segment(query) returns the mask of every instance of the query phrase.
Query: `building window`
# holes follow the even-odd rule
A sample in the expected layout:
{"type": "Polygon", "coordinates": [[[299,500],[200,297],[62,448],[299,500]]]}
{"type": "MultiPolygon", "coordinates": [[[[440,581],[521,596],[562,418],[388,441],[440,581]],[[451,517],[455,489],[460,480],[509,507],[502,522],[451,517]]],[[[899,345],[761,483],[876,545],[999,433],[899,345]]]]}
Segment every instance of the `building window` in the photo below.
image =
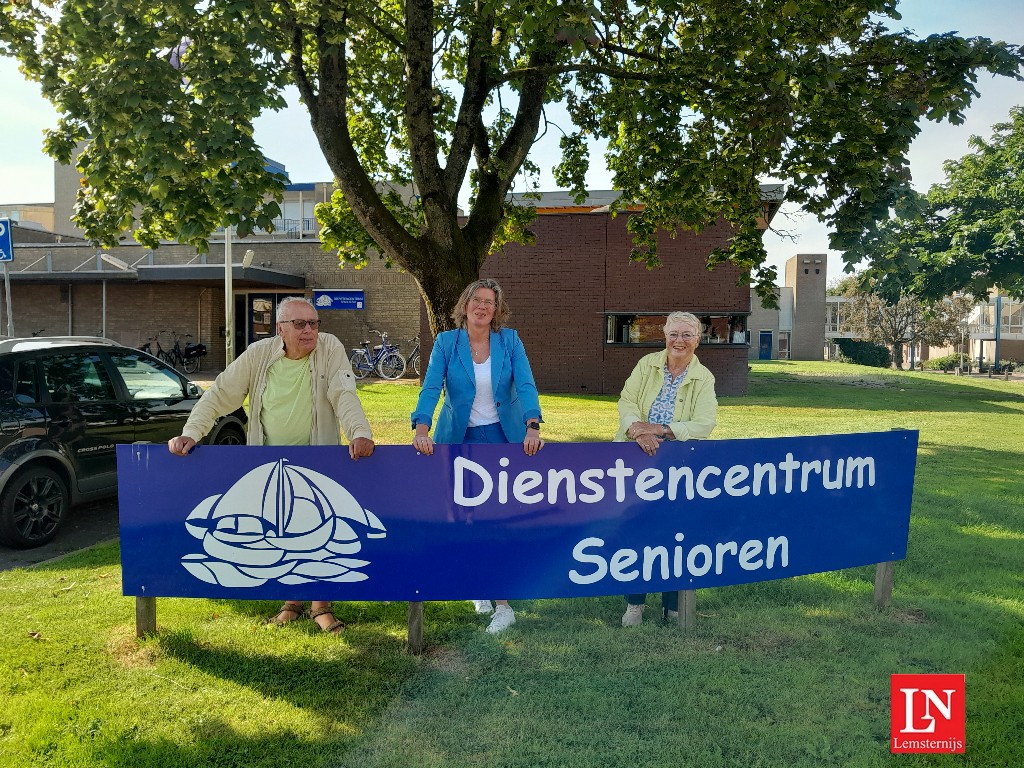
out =
{"type": "MultiPolygon", "coordinates": [[[[664,327],[668,313],[633,313],[618,312],[605,314],[605,345],[628,346],[663,347],[665,342],[664,327]]],[[[719,313],[693,312],[701,321],[701,345],[740,345],[745,346],[749,343],[746,324],[748,315],[744,313],[723,314],[719,313]]]]}

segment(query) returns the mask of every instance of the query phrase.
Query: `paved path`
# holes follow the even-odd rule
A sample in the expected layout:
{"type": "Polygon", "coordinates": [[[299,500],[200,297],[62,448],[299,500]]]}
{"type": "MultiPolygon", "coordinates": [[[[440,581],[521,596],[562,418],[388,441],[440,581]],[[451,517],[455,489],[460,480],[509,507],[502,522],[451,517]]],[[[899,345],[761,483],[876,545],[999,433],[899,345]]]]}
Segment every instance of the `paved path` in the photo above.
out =
{"type": "Polygon", "coordinates": [[[100,542],[115,539],[119,534],[119,526],[117,502],[116,497],[96,501],[72,508],[66,521],[54,541],[42,547],[24,550],[13,549],[0,545],[0,571],[30,566],[86,548],[100,542]]]}

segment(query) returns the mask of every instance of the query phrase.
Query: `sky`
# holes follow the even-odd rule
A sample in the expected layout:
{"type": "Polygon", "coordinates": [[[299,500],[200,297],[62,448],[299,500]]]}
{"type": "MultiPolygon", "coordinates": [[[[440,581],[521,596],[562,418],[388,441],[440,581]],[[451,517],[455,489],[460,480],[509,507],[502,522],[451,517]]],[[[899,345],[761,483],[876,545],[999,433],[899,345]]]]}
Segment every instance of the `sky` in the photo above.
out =
{"type": "MultiPolygon", "coordinates": [[[[0,58],[0,195],[0,208],[3,204],[53,202],[53,161],[42,152],[42,132],[56,124],[56,112],[40,94],[38,86],[25,80],[12,59],[0,58]]],[[[977,87],[981,95],[967,111],[965,124],[958,126],[926,122],[909,155],[914,187],[922,191],[943,180],[942,163],[969,152],[968,141],[972,135],[989,136],[992,124],[1005,121],[1012,106],[1024,105],[1024,83],[982,74],[977,87]]],[[[905,0],[898,5],[903,18],[900,24],[921,36],[953,31],[968,37],[978,36],[1024,44],[1024,4],[1017,0],[905,0]]],[[[256,121],[256,137],[268,157],[285,164],[292,182],[326,181],[332,178],[311,129],[307,114],[292,92],[288,109],[262,116],[256,121]]],[[[794,254],[828,253],[828,275],[830,282],[842,276],[842,254],[828,250],[828,230],[813,217],[801,213],[797,206],[785,205],[773,222],[773,230],[764,234],[769,263],[777,267],[781,276],[783,263],[794,254]]],[[[557,136],[554,131],[538,144],[535,157],[542,169],[541,190],[556,190],[550,170],[557,160],[557,136]]],[[[587,182],[590,189],[610,189],[612,180],[599,155],[594,154],[587,182]]]]}

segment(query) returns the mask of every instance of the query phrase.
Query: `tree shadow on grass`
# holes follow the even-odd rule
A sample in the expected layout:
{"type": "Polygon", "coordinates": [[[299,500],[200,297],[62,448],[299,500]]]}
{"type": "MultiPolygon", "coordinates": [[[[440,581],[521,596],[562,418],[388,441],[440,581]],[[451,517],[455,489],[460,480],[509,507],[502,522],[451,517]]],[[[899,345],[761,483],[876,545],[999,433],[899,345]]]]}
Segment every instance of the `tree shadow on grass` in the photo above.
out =
{"type": "Polygon", "coordinates": [[[121,738],[114,740],[95,740],[90,756],[92,765],[125,766],[191,766],[197,768],[288,768],[292,766],[316,766],[332,764],[334,757],[352,735],[335,739],[300,738],[290,733],[272,733],[255,738],[238,735],[227,723],[213,715],[197,719],[192,725],[187,745],[164,739],[151,739],[137,733],[131,738],[121,738]]]}

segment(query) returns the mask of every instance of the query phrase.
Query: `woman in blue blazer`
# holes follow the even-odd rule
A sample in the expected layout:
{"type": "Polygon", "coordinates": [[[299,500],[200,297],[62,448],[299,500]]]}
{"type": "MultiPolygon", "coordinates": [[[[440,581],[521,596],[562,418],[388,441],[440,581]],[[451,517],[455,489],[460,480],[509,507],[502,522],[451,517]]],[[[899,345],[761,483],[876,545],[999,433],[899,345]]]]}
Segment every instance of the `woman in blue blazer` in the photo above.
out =
{"type": "MultiPolygon", "coordinates": [[[[413,445],[421,453],[432,455],[434,442],[445,444],[470,443],[523,443],[524,453],[532,456],[543,446],[540,434],[541,414],[536,386],[523,344],[514,330],[501,327],[510,314],[501,287],[494,279],[481,279],[469,285],[462,293],[452,314],[457,329],[439,333],[435,340],[417,404],[411,418],[415,433],[413,445]],[[432,439],[429,434],[433,413],[443,390],[445,394],[432,439]]],[[[487,632],[499,632],[514,624],[515,614],[506,600],[498,600],[487,632]]],[[[491,613],[490,600],[473,601],[478,613],[491,613]]]]}

